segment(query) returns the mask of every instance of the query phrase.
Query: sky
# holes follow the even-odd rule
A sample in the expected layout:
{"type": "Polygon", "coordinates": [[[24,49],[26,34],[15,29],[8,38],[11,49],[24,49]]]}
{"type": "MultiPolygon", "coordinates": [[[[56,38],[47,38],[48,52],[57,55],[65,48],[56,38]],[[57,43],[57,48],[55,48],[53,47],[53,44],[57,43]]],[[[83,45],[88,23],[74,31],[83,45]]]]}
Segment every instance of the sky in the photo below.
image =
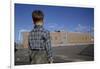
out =
{"type": "Polygon", "coordinates": [[[32,20],[32,12],[35,10],[41,10],[44,14],[45,15],[44,20],[44,28],[50,31],[55,31],[59,30],[67,32],[93,32],[94,26],[94,9],[92,8],[77,7],[59,6],[54,6],[42,5],[26,4],[15,4],[14,8],[15,7],[14,11],[15,9],[15,14],[14,12],[15,18],[14,17],[15,21],[15,42],[17,42],[18,41],[20,37],[19,36],[19,32],[24,31],[30,31],[32,30],[34,26],[32,20]]]}

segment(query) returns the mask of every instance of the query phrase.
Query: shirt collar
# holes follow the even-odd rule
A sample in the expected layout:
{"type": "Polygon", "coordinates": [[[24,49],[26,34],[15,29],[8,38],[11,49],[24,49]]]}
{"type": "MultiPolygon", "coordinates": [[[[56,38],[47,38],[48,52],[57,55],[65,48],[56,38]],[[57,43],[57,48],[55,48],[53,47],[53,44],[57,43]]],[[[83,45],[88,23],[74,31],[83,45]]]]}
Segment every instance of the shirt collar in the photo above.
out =
{"type": "Polygon", "coordinates": [[[34,28],[43,28],[43,25],[35,25],[34,28]]]}

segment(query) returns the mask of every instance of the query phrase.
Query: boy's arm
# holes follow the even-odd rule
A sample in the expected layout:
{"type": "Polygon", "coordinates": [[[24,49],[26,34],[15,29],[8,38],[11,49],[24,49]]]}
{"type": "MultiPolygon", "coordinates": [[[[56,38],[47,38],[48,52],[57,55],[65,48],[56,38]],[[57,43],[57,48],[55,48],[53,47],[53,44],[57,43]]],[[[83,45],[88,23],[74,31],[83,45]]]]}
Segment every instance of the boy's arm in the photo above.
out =
{"type": "Polygon", "coordinates": [[[50,32],[47,32],[46,34],[47,40],[46,38],[46,42],[45,46],[46,44],[46,49],[48,57],[49,62],[52,63],[53,61],[52,51],[51,42],[50,32]]]}
{"type": "Polygon", "coordinates": [[[31,37],[32,39],[31,33],[29,33],[28,40],[28,44],[30,51],[31,49],[32,42],[31,37]]]}

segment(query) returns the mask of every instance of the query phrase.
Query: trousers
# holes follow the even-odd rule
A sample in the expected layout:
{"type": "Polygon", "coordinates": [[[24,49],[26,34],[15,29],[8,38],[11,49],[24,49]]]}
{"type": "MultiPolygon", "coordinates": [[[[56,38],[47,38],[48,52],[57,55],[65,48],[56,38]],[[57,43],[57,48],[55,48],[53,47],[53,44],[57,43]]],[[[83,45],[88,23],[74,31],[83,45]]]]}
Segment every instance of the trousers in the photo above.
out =
{"type": "Polygon", "coordinates": [[[32,50],[31,53],[30,57],[31,55],[31,64],[45,64],[49,62],[48,59],[47,54],[45,50],[43,50],[37,51],[39,50],[35,51],[37,50],[32,50]]]}

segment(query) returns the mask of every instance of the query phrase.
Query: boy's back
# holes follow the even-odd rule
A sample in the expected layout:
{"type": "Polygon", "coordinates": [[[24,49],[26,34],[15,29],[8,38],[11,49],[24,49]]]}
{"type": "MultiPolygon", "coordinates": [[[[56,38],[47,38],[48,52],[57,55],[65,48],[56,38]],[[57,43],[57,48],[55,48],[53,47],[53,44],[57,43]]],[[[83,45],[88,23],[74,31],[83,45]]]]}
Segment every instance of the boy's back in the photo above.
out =
{"type": "Polygon", "coordinates": [[[44,49],[45,51],[47,45],[48,48],[51,48],[48,46],[52,46],[51,45],[50,32],[49,31],[44,29],[43,26],[38,25],[37,24],[31,32],[30,31],[29,40],[29,45],[30,49],[44,49]]]}
{"type": "Polygon", "coordinates": [[[31,55],[32,63],[36,64],[37,63],[46,63],[51,62],[52,56],[51,43],[50,32],[44,29],[43,26],[43,15],[41,11],[34,11],[32,15],[33,15],[32,18],[33,16],[33,20],[35,24],[34,29],[30,32],[29,37],[29,41],[28,39],[29,45],[30,50],[31,48],[32,54],[31,55]]]}

